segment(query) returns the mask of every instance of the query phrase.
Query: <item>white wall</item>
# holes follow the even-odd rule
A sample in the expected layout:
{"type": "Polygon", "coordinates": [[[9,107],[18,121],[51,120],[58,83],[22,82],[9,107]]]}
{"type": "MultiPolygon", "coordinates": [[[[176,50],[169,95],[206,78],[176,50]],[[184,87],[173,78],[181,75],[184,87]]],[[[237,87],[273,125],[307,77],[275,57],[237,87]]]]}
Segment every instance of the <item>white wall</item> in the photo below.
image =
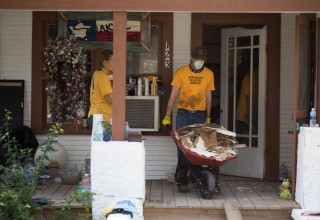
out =
{"type": "MultiPolygon", "coordinates": [[[[191,21],[192,17],[191,13],[174,13],[173,20],[174,18],[173,25],[173,75],[177,69],[182,66],[186,65],[190,63],[191,49],[191,21]]],[[[175,128],[175,120],[177,108],[174,108],[172,118],[172,124],[174,130],[175,128]]]]}
{"type": "Polygon", "coordinates": [[[174,18],[173,25],[173,32],[174,30],[173,37],[173,70],[174,72],[180,67],[184,65],[189,64],[190,60],[191,50],[191,17],[192,19],[191,13],[174,13],[173,20],[174,18]]]}
{"type": "MultiPolygon", "coordinates": [[[[24,125],[31,126],[31,85],[32,51],[32,11],[0,11],[0,79],[14,79],[25,80],[25,92],[24,125]]],[[[176,164],[177,156],[176,146],[170,136],[144,136],[146,153],[146,179],[162,179],[166,178],[168,173],[172,172],[176,164]]],[[[58,139],[66,148],[68,155],[68,161],[67,166],[73,166],[73,164],[84,164],[85,159],[89,157],[90,149],[90,136],[84,135],[61,135],[58,139]]],[[[42,143],[45,138],[43,135],[37,135],[38,142],[42,143]]]]}
{"type": "Polygon", "coordinates": [[[32,12],[28,11],[0,11],[0,79],[24,80],[25,85],[24,108],[24,124],[30,127],[31,123],[31,65],[32,43],[32,12]]]}
{"type": "Polygon", "coordinates": [[[283,163],[288,169],[291,176],[292,168],[292,157],[293,139],[293,135],[287,132],[293,130],[293,122],[292,118],[294,107],[294,69],[295,35],[295,18],[296,14],[281,14],[281,53],[280,60],[281,58],[280,67],[280,129],[280,165],[283,163]]]}

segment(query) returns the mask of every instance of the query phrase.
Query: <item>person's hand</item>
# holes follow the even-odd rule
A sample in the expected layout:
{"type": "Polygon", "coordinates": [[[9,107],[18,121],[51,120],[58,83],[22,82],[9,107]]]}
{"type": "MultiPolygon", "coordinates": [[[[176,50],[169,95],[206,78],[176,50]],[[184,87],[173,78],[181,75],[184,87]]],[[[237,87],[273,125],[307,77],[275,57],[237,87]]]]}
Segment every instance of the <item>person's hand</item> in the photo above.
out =
{"type": "Polygon", "coordinates": [[[211,124],[211,118],[210,117],[206,117],[206,119],[205,123],[207,124],[211,124]]]}
{"type": "Polygon", "coordinates": [[[171,117],[166,115],[162,121],[162,123],[165,127],[171,125],[171,117]]]}

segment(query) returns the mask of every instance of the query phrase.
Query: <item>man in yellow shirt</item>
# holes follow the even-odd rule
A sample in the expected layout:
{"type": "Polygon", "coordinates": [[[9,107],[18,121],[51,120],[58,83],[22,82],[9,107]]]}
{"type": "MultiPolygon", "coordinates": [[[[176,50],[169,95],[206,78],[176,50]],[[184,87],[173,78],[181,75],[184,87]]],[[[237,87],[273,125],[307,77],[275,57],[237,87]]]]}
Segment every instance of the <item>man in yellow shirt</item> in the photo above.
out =
{"type": "MultiPolygon", "coordinates": [[[[192,50],[190,64],[180,67],[176,72],[173,80],[171,84],[172,88],[167,107],[166,115],[162,122],[163,125],[167,126],[171,124],[171,114],[176,99],[179,97],[177,109],[178,107],[176,122],[176,129],[178,129],[188,125],[210,123],[211,119],[210,115],[211,111],[212,97],[212,91],[215,90],[214,81],[214,73],[209,69],[204,66],[207,55],[207,50],[203,47],[197,47],[192,50]]],[[[189,170],[187,165],[181,156],[182,153],[178,147],[178,162],[175,177],[180,192],[188,192],[188,179],[187,175],[189,170]]]]}
{"type": "Polygon", "coordinates": [[[113,93],[111,81],[112,77],[113,69],[113,52],[109,50],[106,50],[101,53],[100,57],[99,62],[101,66],[101,69],[95,71],[92,77],[90,89],[90,104],[91,102],[90,109],[88,115],[88,126],[92,129],[93,118],[93,114],[103,114],[103,121],[110,121],[112,117],[112,109],[113,93]]]}

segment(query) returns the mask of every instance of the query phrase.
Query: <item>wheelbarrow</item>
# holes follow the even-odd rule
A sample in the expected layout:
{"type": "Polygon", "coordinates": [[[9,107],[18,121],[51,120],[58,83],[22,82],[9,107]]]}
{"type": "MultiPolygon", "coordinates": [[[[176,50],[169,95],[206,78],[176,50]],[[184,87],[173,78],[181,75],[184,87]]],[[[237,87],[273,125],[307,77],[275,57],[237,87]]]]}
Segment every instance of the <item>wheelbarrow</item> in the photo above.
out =
{"type": "Polygon", "coordinates": [[[171,131],[171,135],[177,146],[180,150],[182,159],[184,160],[190,171],[193,181],[195,181],[198,188],[200,192],[200,196],[204,199],[212,199],[213,195],[221,193],[219,182],[219,167],[231,160],[236,159],[237,155],[231,156],[223,160],[218,160],[213,157],[209,157],[201,155],[192,151],[188,148],[183,145],[179,137],[189,132],[189,131],[184,129],[180,129],[171,131]],[[201,167],[200,172],[199,171],[199,166],[201,167]]]}

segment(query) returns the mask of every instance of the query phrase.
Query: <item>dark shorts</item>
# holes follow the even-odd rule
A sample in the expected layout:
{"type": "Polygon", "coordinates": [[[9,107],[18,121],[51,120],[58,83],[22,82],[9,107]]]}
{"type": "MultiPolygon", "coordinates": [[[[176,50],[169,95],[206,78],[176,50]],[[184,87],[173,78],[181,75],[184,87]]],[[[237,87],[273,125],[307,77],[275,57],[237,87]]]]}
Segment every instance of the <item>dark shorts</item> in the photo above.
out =
{"type": "Polygon", "coordinates": [[[92,129],[93,123],[93,116],[90,116],[87,120],[87,124],[89,129],[92,129]]]}

